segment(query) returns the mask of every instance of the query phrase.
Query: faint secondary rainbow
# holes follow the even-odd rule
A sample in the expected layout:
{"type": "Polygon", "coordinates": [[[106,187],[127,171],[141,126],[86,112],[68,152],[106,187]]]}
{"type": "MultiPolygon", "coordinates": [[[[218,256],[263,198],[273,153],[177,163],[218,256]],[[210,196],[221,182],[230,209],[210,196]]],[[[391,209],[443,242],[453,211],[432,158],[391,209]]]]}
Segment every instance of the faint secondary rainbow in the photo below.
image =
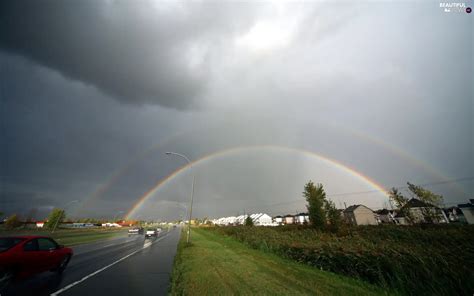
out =
{"type": "Polygon", "coordinates": [[[83,210],[88,207],[103,194],[109,190],[113,184],[115,184],[118,180],[129,172],[138,161],[143,159],[155,151],[161,148],[184,135],[190,133],[190,131],[186,131],[177,133],[169,137],[162,142],[154,145],[148,148],[137,154],[129,160],[128,159],[127,163],[111,173],[104,183],[100,183],[92,193],[81,202],[81,204],[75,211],[76,215],[80,210],[83,210]]]}
{"type": "Polygon", "coordinates": [[[125,217],[128,219],[132,218],[146,201],[152,197],[164,184],[176,177],[187,169],[194,165],[200,164],[206,161],[220,157],[227,156],[236,153],[254,150],[260,150],[269,149],[277,151],[295,152],[324,161],[348,174],[353,176],[361,180],[365,183],[380,191],[383,194],[388,197],[387,191],[379,184],[369,177],[354,169],[338,161],[311,151],[305,150],[298,148],[280,146],[270,145],[259,145],[255,146],[242,146],[218,151],[200,158],[186,165],[181,167],[168,176],[161,180],[141,196],[138,200],[127,213],[125,217]]]}
{"type": "MultiPolygon", "coordinates": [[[[92,194],[91,194],[81,202],[81,206],[77,207],[75,213],[90,206],[92,202],[98,199],[106,192],[122,177],[128,173],[139,160],[143,159],[155,151],[186,134],[195,133],[197,129],[192,129],[194,130],[180,132],[166,139],[165,141],[150,147],[136,155],[123,166],[112,172],[104,182],[98,185],[92,194]]],[[[354,137],[371,143],[408,162],[413,164],[427,172],[434,177],[443,180],[449,180],[450,178],[442,173],[438,170],[430,165],[420,160],[399,147],[388,143],[380,139],[366,133],[347,126],[344,126],[331,121],[330,126],[336,129],[340,132],[344,132],[354,137]]],[[[460,184],[456,183],[452,183],[448,185],[463,195],[467,194],[460,184]]],[[[297,149],[295,150],[307,151],[306,149],[297,149]]]]}
{"type": "MultiPolygon", "coordinates": [[[[345,132],[355,137],[365,141],[369,142],[385,149],[386,150],[402,159],[404,159],[410,163],[413,164],[427,172],[432,176],[443,181],[452,180],[453,178],[443,173],[426,162],[419,159],[397,146],[393,144],[389,143],[360,130],[355,129],[349,126],[343,126],[336,122],[331,122],[330,126],[334,127],[340,131],[345,132]]],[[[464,188],[457,182],[453,182],[448,184],[450,187],[463,195],[468,195],[464,188]]]]}

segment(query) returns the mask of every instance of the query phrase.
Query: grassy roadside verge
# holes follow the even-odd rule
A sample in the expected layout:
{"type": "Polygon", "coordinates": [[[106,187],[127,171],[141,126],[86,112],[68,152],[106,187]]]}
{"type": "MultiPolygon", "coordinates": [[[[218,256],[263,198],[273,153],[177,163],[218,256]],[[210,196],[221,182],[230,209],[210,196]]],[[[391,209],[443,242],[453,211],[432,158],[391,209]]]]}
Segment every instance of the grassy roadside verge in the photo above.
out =
{"type": "Polygon", "coordinates": [[[417,225],[402,227],[395,225],[361,226],[342,229],[337,233],[323,232],[306,226],[288,225],[276,227],[253,227],[237,226],[208,228],[210,232],[214,232],[231,237],[255,249],[260,250],[328,271],[358,279],[408,295],[471,295],[474,290],[474,276],[472,272],[474,264],[474,228],[469,225],[417,225]]]}
{"type": "Polygon", "coordinates": [[[268,253],[253,249],[229,237],[201,229],[196,228],[193,233],[191,246],[185,246],[184,236],[181,237],[174,263],[170,295],[247,295],[251,294],[270,295],[294,295],[298,294],[311,295],[382,295],[387,294],[384,290],[360,281],[326,272],[268,253]]]}
{"type": "Polygon", "coordinates": [[[104,240],[125,234],[127,229],[62,229],[58,230],[53,233],[47,230],[33,230],[27,229],[25,230],[18,230],[10,231],[0,230],[0,236],[19,235],[41,235],[48,236],[53,238],[60,244],[68,246],[72,246],[104,240]]]}

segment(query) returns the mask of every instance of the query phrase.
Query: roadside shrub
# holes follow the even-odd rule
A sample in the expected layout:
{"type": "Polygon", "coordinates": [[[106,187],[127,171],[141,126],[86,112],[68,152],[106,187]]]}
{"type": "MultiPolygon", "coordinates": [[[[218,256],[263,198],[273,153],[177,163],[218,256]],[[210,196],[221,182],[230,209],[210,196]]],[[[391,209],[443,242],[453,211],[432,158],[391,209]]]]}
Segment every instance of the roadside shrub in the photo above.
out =
{"type": "Polygon", "coordinates": [[[17,215],[15,214],[14,214],[7,218],[4,224],[6,229],[13,229],[18,227],[22,225],[22,224],[19,219],[17,215]]]}

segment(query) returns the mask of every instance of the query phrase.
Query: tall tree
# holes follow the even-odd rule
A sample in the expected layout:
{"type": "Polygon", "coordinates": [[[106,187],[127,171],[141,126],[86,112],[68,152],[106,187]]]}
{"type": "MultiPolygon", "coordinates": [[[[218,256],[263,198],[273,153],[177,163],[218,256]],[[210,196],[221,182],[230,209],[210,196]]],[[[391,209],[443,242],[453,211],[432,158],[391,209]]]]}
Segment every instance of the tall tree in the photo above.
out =
{"type": "Polygon", "coordinates": [[[413,221],[413,217],[408,207],[404,206],[408,203],[409,199],[402,195],[402,194],[398,189],[393,187],[389,192],[388,191],[390,201],[391,201],[399,212],[400,215],[404,217],[410,223],[414,222],[413,221]]]}
{"type": "Polygon", "coordinates": [[[52,210],[48,217],[48,220],[45,225],[48,228],[53,229],[57,227],[65,218],[65,211],[61,209],[57,208],[56,208],[52,210]]]}
{"type": "Polygon", "coordinates": [[[18,227],[21,226],[21,223],[17,215],[15,214],[12,215],[6,219],[5,223],[5,227],[8,229],[13,229],[18,227]]]}
{"type": "MultiPolygon", "coordinates": [[[[432,205],[436,207],[441,207],[443,201],[443,197],[432,192],[419,186],[413,184],[407,181],[408,188],[413,195],[418,199],[428,204],[432,205]]],[[[431,223],[436,222],[439,218],[439,210],[433,207],[422,207],[421,211],[426,222],[431,223]]]]}
{"type": "MultiPolygon", "coordinates": [[[[420,186],[407,182],[409,191],[413,197],[431,206],[421,207],[421,213],[425,222],[431,223],[436,222],[439,218],[439,210],[435,208],[441,206],[443,199],[443,197],[432,192],[420,186]]],[[[410,199],[406,197],[396,188],[392,188],[389,192],[389,196],[390,200],[394,203],[396,207],[409,223],[415,222],[415,218],[409,208],[405,206],[409,201],[410,199]]]]}
{"type": "Polygon", "coordinates": [[[248,217],[245,219],[245,226],[254,226],[254,224],[252,218],[250,216],[246,216],[248,217]]]}
{"type": "Polygon", "coordinates": [[[334,232],[338,231],[342,223],[341,213],[340,212],[336,207],[334,202],[330,200],[325,200],[325,205],[324,203],[325,210],[329,224],[329,229],[334,232]]]}
{"type": "Polygon", "coordinates": [[[313,227],[319,229],[323,229],[326,223],[326,216],[324,208],[324,203],[326,196],[324,189],[322,184],[315,185],[311,180],[305,185],[303,195],[307,202],[307,208],[310,222],[313,227]]]}

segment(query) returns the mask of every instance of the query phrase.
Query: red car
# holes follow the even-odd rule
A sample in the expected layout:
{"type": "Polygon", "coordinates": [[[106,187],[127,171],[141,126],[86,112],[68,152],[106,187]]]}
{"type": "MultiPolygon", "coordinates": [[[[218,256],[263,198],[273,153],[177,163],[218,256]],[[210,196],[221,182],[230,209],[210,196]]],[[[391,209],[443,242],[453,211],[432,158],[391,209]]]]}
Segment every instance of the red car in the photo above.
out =
{"type": "Polygon", "coordinates": [[[73,254],[72,249],[59,245],[51,238],[43,236],[15,236],[13,237],[0,237],[0,289],[5,288],[13,279],[22,279],[32,275],[46,271],[53,271],[59,273],[63,273],[73,254]]]}

